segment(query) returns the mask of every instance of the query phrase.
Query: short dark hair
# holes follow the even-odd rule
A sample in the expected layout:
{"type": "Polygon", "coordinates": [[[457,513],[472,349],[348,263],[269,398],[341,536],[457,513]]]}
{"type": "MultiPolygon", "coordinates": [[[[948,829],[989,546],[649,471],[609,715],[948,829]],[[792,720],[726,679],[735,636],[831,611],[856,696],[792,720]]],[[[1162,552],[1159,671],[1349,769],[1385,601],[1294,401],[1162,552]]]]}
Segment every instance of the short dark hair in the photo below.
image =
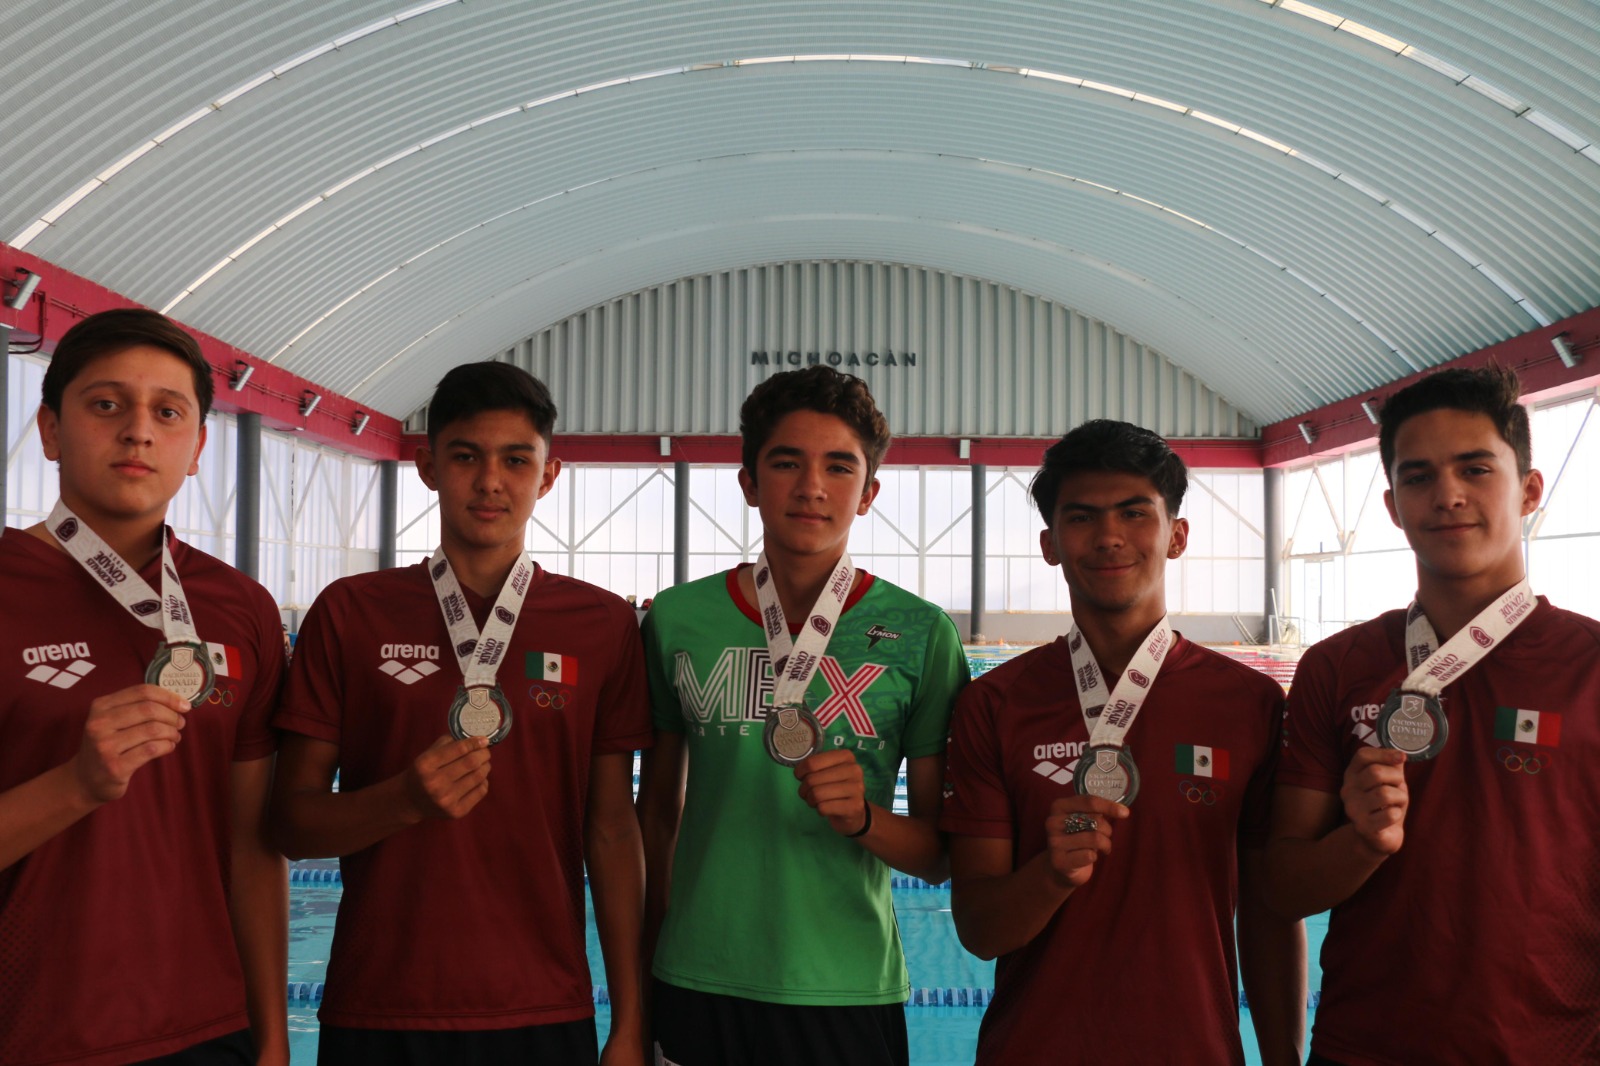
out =
{"type": "Polygon", "coordinates": [[[873,478],[891,442],[891,435],[886,419],[878,409],[866,381],[824,365],[815,365],[799,370],[777,373],[757,385],[744,402],[740,411],[741,457],[744,469],[754,480],[760,452],[782,418],[795,411],[806,410],[838,417],[852,429],[859,439],[867,465],[868,481],[873,478]]]}
{"type": "Polygon", "coordinates": [[[148,345],[167,351],[189,365],[202,422],[211,409],[214,393],[211,368],[194,337],[165,315],[143,308],[122,308],[92,314],[69,328],[57,344],[43,379],[41,400],[44,406],[59,415],[65,390],[90,362],[137,346],[148,345]]]}
{"type": "Polygon", "coordinates": [[[1437,371],[1400,390],[1384,402],[1379,417],[1380,456],[1386,477],[1392,486],[1392,470],[1395,459],[1395,443],[1399,428],[1409,419],[1434,410],[1449,409],[1486,415],[1515,454],[1519,475],[1526,476],[1532,469],[1530,420],[1526,409],[1519,403],[1520,383],[1515,371],[1495,364],[1474,369],[1456,368],[1437,371]]]}
{"type": "Polygon", "coordinates": [[[1176,517],[1187,491],[1187,467],[1160,435],[1131,423],[1097,418],[1084,423],[1066,434],[1045,452],[1042,465],[1031,482],[1030,492],[1047,526],[1052,524],[1062,482],[1070,475],[1085,471],[1129,473],[1150,479],[1164,501],[1169,517],[1176,517]]]}
{"type": "Polygon", "coordinates": [[[547,445],[552,442],[554,425],[559,413],[546,385],[525,370],[511,364],[493,361],[459,364],[447,372],[437,385],[427,408],[427,433],[430,447],[436,446],[438,433],[447,425],[489,411],[516,411],[525,414],[547,445]]]}

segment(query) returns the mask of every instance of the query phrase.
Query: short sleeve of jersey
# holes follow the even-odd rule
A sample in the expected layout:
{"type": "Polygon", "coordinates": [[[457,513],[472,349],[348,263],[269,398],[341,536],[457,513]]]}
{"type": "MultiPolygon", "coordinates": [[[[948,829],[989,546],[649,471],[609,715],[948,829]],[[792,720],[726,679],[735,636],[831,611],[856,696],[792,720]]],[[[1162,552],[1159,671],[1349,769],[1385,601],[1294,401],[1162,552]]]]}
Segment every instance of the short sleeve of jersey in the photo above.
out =
{"type": "Polygon", "coordinates": [[[941,831],[962,835],[1010,839],[1014,837],[1012,808],[1006,788],[994,713],[994,694],[992,686],[979,683],[967,686],[956,701],[950,732],[944,800],[939,825],[941,831]]]}
{"type": "Polygon", "coordinates": [[[1247,784],[1240,815],[1238,838],[1241,846],[1252,848],[1264,847],[1269,836],[1271,791],[1281,754],[1285,701],[1283,693],[1277,682],[1262,676],[1261,681],[1265,682],[1262,702],[1269,707],[1270,727],[1263,757],[1247,784]]]}
{"type": "Polygon", "coordinates": [[[908,710],[902,743],[906,759],[938,754],[946,749],[952,711],[956,698],[970,679],[969,667],[955,626],[943,611],[937,611],[929,635],[922,671],[911,706],[908,710]]]}
{"type": "Polygon", "coordinates": [[[1346,760],[1340,745],[1342,726],[1337,711],[1337,670],[1333,659],[1321,645],[1310,648],[1299,662],[1289,694],[1283,725],[1283,745],[1275,779],[1277,784],[1337,793],[1341,787],[1346,760]]]}
{"type": "Polygon", "coordinates": [[[272,717],[278,705],[284,681],[285,661],[282,649],[281,624],[275,603],[264,589],[255,587],[255,617],[253,621],[255,670],[246,704],[240,717],[233,758],[237,762],[253,761],[272,755],[277,747],[277,736],[272,726],[272,717]]]}
{"type": "Polygon", "coordinates": [[[307,614],[297,637],[284,696],[274,722],[278,728],[335,744],[341,741],[344,695],[342,657],[331,599],[336,593],[330,590],[318,597],[307,614]]]}
{"type": "Polygon", "coordinates": [[[642,637],[649,698],[653,725],[659,731],[682,734],[685,729],[677,690],[668,673],[668,667],[661,649],[659,633],[655,620],[657,613],[653,610],[646,614],[642,628],[642,637]]]}
{"type": "Polygon", "coordinates": [[[632,608],[618,600],[621,609],[613,613],[617,651],[614,667],[608,674],[598,693],[592,755],[631,752],[652,746],[651,714],[639,625],[632,608]]]}

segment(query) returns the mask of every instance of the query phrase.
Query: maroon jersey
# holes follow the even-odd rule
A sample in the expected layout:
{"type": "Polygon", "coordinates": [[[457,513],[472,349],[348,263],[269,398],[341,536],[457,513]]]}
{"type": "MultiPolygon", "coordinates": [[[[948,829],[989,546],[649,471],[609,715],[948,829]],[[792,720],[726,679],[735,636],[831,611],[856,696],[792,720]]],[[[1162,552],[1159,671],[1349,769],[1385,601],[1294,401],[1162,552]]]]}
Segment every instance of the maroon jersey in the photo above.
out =
{"type": "MultiPolygon", "coordinates": [[[[225,886],[230,855],[230,777],[232,764],[271,756],[276,744],[267,723],[283,672],[281,627],[276,607],[265,589],[218,560],[174,540],[171,550],[201,639],[210,644],[217,686],[207,701],[189,713],[179,747],[136,771],[124,796],[97,809],[0,873],[0,1061],[10,1066],[62,1062],[105,1066],[161,1056],[248,1026],[243,976],[232,933],[225,886]]],[[[0,546],[0,791],[11,789],[76,756],[90,702],[99,697],[141,683],[163,635],[134,618],[66,553],[20,530],[6,529],[0,546]]],[[[140,572],[153,587],[160,587],[160,557],[140,572]]]]}
{"type": "MultiPolygon", "coordinates": [[[[1266,828],[1265,800],[1281,724],[1283,689],[1262,674],[1181,638],[1167,658],[1127,739],[1142,781],[1129,818],[1116,824],[1112,852],[1097,863],[1091,880],[1072,894],[1033,941],[997,960],[995,996],[981,1024],[978,1064],[1126,1062],[1243,1063],[1238,1021],[1233,917],[1237,892],[1237,845],[1261,846],[1266,828]]],[[[1064,637],[1001,665],[969,685],[957,700],[940,828],[952,834],[1010,839],[1018,868],[1046,848],[1045,821],[1053,800],[1074,795],[1073,770],[1088,738],[1064,637]]]]}
{"type": "MultiPolygon", "coordinates": [[[[513,728],[492,750],[489,794],[461,820],[425,820],[342,860],[344,882],[320,1019],[330,1025],[394,1029],[482,1030],[571,1021],[594,1013],[585,942],[583,828],[591,757],[651,746],[651,727],[636,614],[619,596],[538,568],[496,678],[513,709],[513,728]]],[[[284,703],[274,721],[281,728],[339,745],[340,789],[354,791],[396,776],[448,730],[447,715],[463,679],[425,563],[337,581],[317,599],[299,635],[284,703]]],[[[479,627],[494,604],[463,589],[479,627]]]]}
{"type": "MultiPolygon", "coordinates": [[[[1426,1062],[1567,1063],[1600,1061],[1600,689],[1600,623],[1541,602],[1534,612],[1497,648],[1442,693],[1450,737],[1438,757],[1405,767],[1410,798],[1403,845],[1348,900],[1333,909],[1322,955],[1323,987],[1312,1043],[1318,1054],[1352,1065],[1426,1062]]],[[[1292,688],[1278,783],[1338,794],[1347,765],[1363,745],[1375,744],[1374,728],[1380,707],[1405,676],[1404,611],[1394,611],[1323,641],[1305,653],[1292,688]]]]}

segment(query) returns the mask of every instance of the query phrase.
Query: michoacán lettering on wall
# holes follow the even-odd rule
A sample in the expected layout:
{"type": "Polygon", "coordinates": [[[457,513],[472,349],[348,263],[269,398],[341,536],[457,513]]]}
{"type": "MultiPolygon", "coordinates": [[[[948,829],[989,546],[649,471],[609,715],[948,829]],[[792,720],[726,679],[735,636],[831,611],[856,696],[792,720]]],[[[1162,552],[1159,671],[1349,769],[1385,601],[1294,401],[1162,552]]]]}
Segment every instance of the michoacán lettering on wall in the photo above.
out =
{"type": "Polygon", "coordinates": [[[917,353],[888,351],[860,353],[782,351],[773,352],[758,350],[751,353],[750,366],[770,366],[776,368],[824,364],[836,367],[884,366],[889,367],[901,366],[914,367],[917,361],[917,353]]]}

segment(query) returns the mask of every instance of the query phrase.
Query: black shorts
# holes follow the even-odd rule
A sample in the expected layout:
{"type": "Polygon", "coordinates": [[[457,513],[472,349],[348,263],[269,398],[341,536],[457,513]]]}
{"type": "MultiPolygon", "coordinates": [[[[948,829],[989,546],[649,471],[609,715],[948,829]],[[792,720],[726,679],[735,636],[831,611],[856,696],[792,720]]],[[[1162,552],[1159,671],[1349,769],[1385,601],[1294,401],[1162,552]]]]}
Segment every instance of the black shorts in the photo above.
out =
{"type": "Polygon", "coordinates": [[[826,1006],[777,1004],[686,989],[657,980],[653,984],[654,1037],[666,1062],[680,1066],[831,1066],[910,1066],[904,1005],[826,1006]]]}
{"type": "Polygon", "coordinates": [[[574,1021],[508,1029],[463,1031],[366,1029],[323,1025],[319,1037],[317,1066],[525,1066],[596,1066],[599,1057],[594,1019],[590,1017],[574,1021]]]}
{"type": "Polygon", "coordinates": [[[246,1029],[198,1044],[173,1054],[143,1061],[135,1066],[255,1066],[256,1054],[252,1038],[246,1029]]]}

